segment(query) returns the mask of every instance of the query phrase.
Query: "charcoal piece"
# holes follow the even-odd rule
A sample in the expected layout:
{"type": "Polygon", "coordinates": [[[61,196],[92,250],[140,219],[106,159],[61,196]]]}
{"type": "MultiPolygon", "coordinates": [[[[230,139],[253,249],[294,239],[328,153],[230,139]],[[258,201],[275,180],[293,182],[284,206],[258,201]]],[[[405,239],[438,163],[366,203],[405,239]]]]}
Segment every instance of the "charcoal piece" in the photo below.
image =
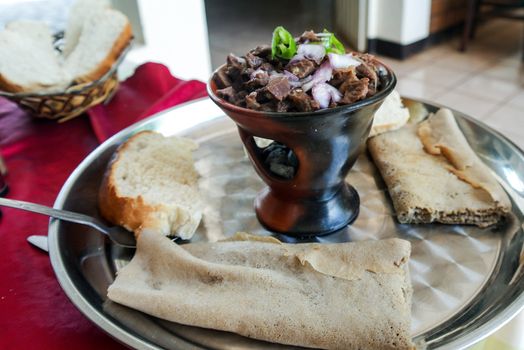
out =
{"type": "Polygon", "coordinates": [[[273,163],[287,164],[287,147],[277,142],[274,142],[264,149],[263,154],[265,157],[265,161],[266,165],[273,163]]]}
{"type": "Polygon", "coordinates": [[[273,142],[263,150],[262,156],[265,157],[264,163],[268,167],[270,172],[286,179],[291,179],[295,174],[296,170],[298,166],[298,160],[293,152],[286,146],[282,144],[277,142],[273,142]]]}
{"type": "Polygon", "coordinates": [[[278,163],[270,163],[270,171],[273,173],[286,179],[292,179],[295,173],[295,169],[291,166],[286,165],[278,163]]]}
{"type": "Polygon", "coordinates": [[[289,150],[287,154],[287,163],[290,167],[291,166],[296,169],[298,166],[298,160],[295,154],[292,150],[289,150]]]}

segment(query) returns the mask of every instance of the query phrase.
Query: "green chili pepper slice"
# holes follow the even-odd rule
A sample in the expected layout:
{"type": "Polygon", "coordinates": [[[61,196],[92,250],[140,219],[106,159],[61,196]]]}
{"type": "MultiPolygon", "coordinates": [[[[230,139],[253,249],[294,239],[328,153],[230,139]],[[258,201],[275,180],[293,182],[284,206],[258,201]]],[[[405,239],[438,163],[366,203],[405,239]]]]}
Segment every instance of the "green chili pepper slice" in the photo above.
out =
{"type": "Polygon", "coordinates": [[[322,41],[326,49],[327,54],[328,53],[345,54],[345,49],[342,43],[336,38],[334,34],[325,29],[324,28],[323,33],[330,34],[332,34],[326,38],[322,38],[322,41]]]}
{"type": "Polygon", "coordinates": [[[297,51],[296,44],[294,38],[286,29],[281,26],[279,26],[274,29],[272,40],[272,58],[279,57],[285,59],[291,59],[295,55],[297,51]]]}

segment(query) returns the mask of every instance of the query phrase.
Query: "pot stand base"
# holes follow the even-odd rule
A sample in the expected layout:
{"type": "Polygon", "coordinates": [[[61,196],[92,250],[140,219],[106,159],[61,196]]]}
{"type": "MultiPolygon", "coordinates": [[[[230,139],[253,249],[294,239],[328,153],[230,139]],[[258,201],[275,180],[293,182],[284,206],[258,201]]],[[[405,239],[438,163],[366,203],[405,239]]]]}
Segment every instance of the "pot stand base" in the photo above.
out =
{"type": "Polygon", "coordinates": [[[267,187],[260,192],[255,199],[255,209],[258,220],[268,230],[296,237],[307,237],[324,235],[332,233],[341,229],[347,225],[352,223],[357,217],[359,212],[360,200],[357,191],[350,185],[345,183],[340,190],[334,196],[329,199],[324,201],[312,200],[305,200],[299,201],[278,197],[267,187]]]}

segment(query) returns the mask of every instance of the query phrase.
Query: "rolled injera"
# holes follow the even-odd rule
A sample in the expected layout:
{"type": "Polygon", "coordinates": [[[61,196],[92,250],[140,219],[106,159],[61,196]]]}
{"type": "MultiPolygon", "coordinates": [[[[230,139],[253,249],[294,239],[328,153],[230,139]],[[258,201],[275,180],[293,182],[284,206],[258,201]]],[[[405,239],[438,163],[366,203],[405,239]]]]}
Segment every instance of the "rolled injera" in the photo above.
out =
{"type": "Polygon", "coordinates": [[[419,124],[407,125],[400,129],[379,135],[368,140],[368,149],[385,182],[394,206],[398,221],[402,223],[426,223],[437,222],[449,224],[474,224],[482,228],[497,223],[511,211],[511,204],[508,196],[492,174],[490,169],[484,164],[472,149],[458,126],[450,109],[440,109],[437,113],[431,115],[419,124]]]}
{"type": "Polygon", "coordinates": [[[275,239],[254,239],[247,234],[228,241],[209,243],[193,243],[179,246],[157,233],[145,230],[139,237],[137,251],[129,264],[119,271],[116,279],[107,292],[111,300],[160,318],[184,324],[233,332],[249,337],[267,341],[300,346],[329,349],[409,349],[413,347],[410,336],[411,287],[407,267],[410,251],[410,243],[401,239],[331,244],[308,243],[300,244],[284,244],[275,239]]]}

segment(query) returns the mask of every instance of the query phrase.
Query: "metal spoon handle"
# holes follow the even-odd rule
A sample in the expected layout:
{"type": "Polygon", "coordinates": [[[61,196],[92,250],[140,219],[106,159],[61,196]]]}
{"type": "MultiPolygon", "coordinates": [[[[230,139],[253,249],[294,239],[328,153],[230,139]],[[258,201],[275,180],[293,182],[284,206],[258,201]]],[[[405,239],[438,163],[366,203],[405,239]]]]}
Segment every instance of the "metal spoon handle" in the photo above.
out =
{"type": "Polygon", "coordinates": [[[108,228],[95,218],[82,214],[64,210],[60,210],[45,206],[33,203],[22,201],[3,198],[0,198],[0,206],[4,206],[23,210],[37,213],[70,222],[88,225],[104,233],[108,234],[108,228]]]}

